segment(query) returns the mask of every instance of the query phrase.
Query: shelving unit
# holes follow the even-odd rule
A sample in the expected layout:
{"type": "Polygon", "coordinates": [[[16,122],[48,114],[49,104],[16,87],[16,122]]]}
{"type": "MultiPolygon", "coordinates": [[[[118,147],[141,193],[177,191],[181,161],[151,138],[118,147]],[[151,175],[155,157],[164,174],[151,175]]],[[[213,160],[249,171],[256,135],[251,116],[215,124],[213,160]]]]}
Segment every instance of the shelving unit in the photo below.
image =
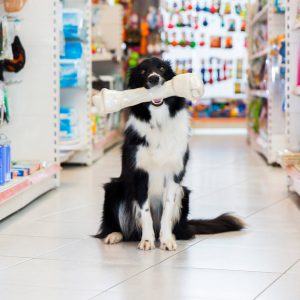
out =
{"type": "MultiPolygon", "coordinates": [[[[61,93],[61,106],[68,107],[74,109],[77,115],[79,132],[73,144],[67,142],[67,144],[61,142],[60,151],[61,163],[72,163],[90,165],[92,162],[92,145],[91,141],[92,137],[91,132],[91,116],[90,118],[91,110],[92,83],[91,54],[91,10],[92,5],[90,0],[63,0],[63,9],[74,9],[82,12],[84,20],[83,27],[84,34],[81,40],[81,43],[83,47],[83,54],[81,59],[74,61],[76,62],[80,61],[85,71],[82,86],[71,88],[61,88],[60,95],[61,93]]],[[[68,62],[72,62],[75,60],[63,59],[61,63],[68,62]]]]}
{"type": "Polygon", "coordinates": [[[192,127],[243,127],[246,122],[240,122],[239,116],[244,118],[246,97],[246,72],[248,56],[246,47],[245,16],[245,9],[248,0],[238,1],[180,1],[163,0],[161,4],[161,10],[164,20],[164,25],[161,32],[162,46],[164,50],[162,55],[164,59],[169,60],[177,74],[188,72],[198,73],[203,79],[205,86],[204,97],[190,108],[190,113],[194,119],[200,119],[192,122],[192,127]]]}
{"type": "Polygon", "coordinates": [[[263,22],[267,20],[268,16],[268,5],[267,5],[261,9],[261,11],[256,14],[252,19],[249,24],[252,27],[259,22],[263,22]]]}
{"type": "MultiPolygon", "coordinates": [[[[64,106],[74,108],[77,113],[80,131],[79,137],[73,143],[61,144],[60,159],[60,163],[90,165],[102,156],[104,152],[107,148],[107,144],[113,145],[121,140],[121,130],[117,130],[119,136],[116,136],[115,128],[109,129],[108,122],[109,118],[101,118],[104,130],[101,136],[97,136],[96,140],[92,133],[92,118],[94,111],[92,101],[92,82],[94,77],[98,77],[93,67],[94,64],[108,63],[116,59],[120,60],[122,53],[121,45],[122,41],[122,7],[119,5],[93,5],[91,0],[64,0],[63,3],[65,8],[77,9],[83,12],[84,16],[84,28],[85,36],[82,42],[84,46],[84,52],[82,60],[86,75],[84,81],[84,86],[72,88],[61,88],[61,104],[64,106]],[[101,49],[100,53],[92,54],[92,44],[94,37],[95,31],[100,32],[106,47],[101,49]],[[98,14],[95,21],[95,13],[98,14]],[[117,28],[115,24],[121,25],[117,28]],[[114,29],[108,31],[106,28],[114,29]],[[111,50],[116,54],[112,55],[111,50]]],[[[114,89],[114,86],[109,87],[114,89]]]]}
{"type": "MultiPolygon", "coordinates": [[[[286,96],[287,100],[286,123],[287,149],[294,153],[300,153],[300,95],[295,94],[295,90],[297,83],[297,65],[300,58],[300,29],[296,20],[297,13],[297,9],[299,9],[300,5],[299,1],[287,0],[286,19],[286,49],[287,53],[286,68],[286,96]]],[[[287,167],[287,172],[289,179],[289,189],[296,192],[300,195],[300,173],[299,169],[292,165],[287,167]]]]}
{"type": "Polygon", "coordinates": [[[254,59],[261,59],[265,56],[267,69],[267,88],[264,90],[257,90],[249,88],[247,93],[248,103],[258,98],[263,98],[267,103],[267,125],[266,134],[255,133],[251,128],[248,128],[248,139],[252,148],[264,156],[269,164],[275,164],[279,163],[278,151],[284,149],[286,144],[285,129],[285,113],[282,109],[282,99],[284,96],[279,86],[279,68],[272,54],[272,50],[271,39],[285,33],[285,18],[284,14],[275,12],[274,2],[273,0],[269,0],[264,8],[256,14],[254,11],[257,6],[257,3],[249,3],[248,16],[248,44],[249,66],[253,65],[254,59]],[[260,23],[265,23],[267,27],[267,32],[268,40],[264,49],[252,54],[253,34],[255,26],[259,26],[260,23]]]}
{"type": "MultiPolygon", "coordinates": [[[[6,81],[11,84],[7,84],[11,115],[10,123],[0,127],[0,133],[4,133],[11,142],[12,160],[45,161],[45,167],[30,176],[18,178],[0,187],[0,220],[6,217],[25,206],[36,198],[59,185],[60,180],[59,153],[59,74],[58,70],[59,62],[59,34],[58,21],[59,17],[58,0],[49,1],[29,0],[20,12],[12,14],[21,20],[17,32],[26,52],[26,63],[23,69],[19,73],[5,74],[6,81]]],[[[5,14],[2,5],[0,11],[1,15],[5,14]]]]}

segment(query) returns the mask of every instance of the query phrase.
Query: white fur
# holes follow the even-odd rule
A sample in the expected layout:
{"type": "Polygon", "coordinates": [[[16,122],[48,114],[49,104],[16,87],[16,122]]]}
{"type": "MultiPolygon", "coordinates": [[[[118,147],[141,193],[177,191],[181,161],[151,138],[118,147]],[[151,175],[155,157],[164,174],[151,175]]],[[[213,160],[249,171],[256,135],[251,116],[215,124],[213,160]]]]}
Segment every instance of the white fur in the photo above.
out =
{"type": "Polygon", "coordinates": [[[179,111],[172,119],[169,114],[169,110],[168,105],[164,104],[159,107],[150,106],[151,115],[152,117],[150,123],[143,122],[137,119],[132,115],[128,121],[127,126],[131,126],[141,137],[145,137],[149,145],[145,146],[139,146],[136,156],[136,167],[146,171],[149,175],[148,199],[141,211],[143,235],[139,248],[142,249],[153,247],[151,238],[153,231],[149,229],[150,225],[153,227],[150,209],[146,214],[144,207],[152,206],[151,203],[153,199],[163,199],[163,210],[161,224],[161,248],[167,250],[176,250],[176,243],[172,231],[174,222],[178,220],[180,216],[182,193],[182,187],[174,182],[174,175],[178,175],[183,170],[183,158],[188,146],[189,134],[189,119],[188,112],[184,110],[179,111]],[[145,245],[145,240],[151,240],[150,245],[145,245]]]}
{"type": "Polygon", "coordinates": [[[139,249],[144,250],[150,250],[155,248],[155,237],[153,225],[153,221],[151,215],[149,200],[147,200],[144,204],[141,211],[142,231],[142,239],[138,246],[139,249]]]}

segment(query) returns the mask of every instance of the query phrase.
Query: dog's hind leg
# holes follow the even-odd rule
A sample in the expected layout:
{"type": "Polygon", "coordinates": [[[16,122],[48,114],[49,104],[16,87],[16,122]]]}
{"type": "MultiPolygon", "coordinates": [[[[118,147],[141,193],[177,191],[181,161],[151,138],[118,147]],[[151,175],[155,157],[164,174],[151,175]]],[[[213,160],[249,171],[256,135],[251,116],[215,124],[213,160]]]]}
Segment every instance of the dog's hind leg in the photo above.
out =
{"type": "Polygon", "coordinates": [[[123,234],[120,232],[113,232],[109,234],[108,234],[104,240],[105,244],[115,244],[121,242],[123,239],[123,234]]]}
{"type": "Polygon", "coordinates": [[[105,184],[104,188],[105,192],[105,196],[103,208],[102,218],[101,225],[98,232],[94,237],[104,239],[105,243],[109,244],[113,244],[122,241],[123,235],[121,239],[122,232],[121,234],[121,229],[118,218],[118,215],[120,204],[124,196],[123,193],[123,183],[118,179],[114,179],[109,183],[105,184]]]}

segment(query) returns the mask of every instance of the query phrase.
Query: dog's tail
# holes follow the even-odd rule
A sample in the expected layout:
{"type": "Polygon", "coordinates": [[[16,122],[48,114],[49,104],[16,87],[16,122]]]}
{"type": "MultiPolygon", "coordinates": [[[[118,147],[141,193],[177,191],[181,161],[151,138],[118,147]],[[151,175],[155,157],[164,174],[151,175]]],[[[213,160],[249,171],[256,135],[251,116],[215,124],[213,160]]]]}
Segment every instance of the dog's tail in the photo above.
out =
{"type": "Polygon", "coordinates": [[[242,230],[245,226],[244,222],[242,220],[235,216],[228,213],[226,213],[221,215],[214,219],[210,219],[188,220],[188,226],[194,235],[197,234],[211,234],[227,232],[232,231],[237,231],[242,230]]]}

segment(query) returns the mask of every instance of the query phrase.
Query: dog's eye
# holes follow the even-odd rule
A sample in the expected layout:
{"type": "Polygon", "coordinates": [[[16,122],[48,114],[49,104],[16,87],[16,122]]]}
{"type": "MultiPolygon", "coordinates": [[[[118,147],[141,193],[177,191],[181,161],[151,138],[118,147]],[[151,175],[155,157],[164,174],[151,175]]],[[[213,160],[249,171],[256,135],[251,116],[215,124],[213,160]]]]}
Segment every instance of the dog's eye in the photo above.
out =
{"type": "Polygon", "coordinates": [[[146,71],[145,70],[141,70],[141,74],[144,75],[146,71]]]}
{"type": "Polygon", "coordinates": [[[166,70],[165,69],[162,65],[160,68],[160,72],[161,70],[162,72],[166,70]]]}

